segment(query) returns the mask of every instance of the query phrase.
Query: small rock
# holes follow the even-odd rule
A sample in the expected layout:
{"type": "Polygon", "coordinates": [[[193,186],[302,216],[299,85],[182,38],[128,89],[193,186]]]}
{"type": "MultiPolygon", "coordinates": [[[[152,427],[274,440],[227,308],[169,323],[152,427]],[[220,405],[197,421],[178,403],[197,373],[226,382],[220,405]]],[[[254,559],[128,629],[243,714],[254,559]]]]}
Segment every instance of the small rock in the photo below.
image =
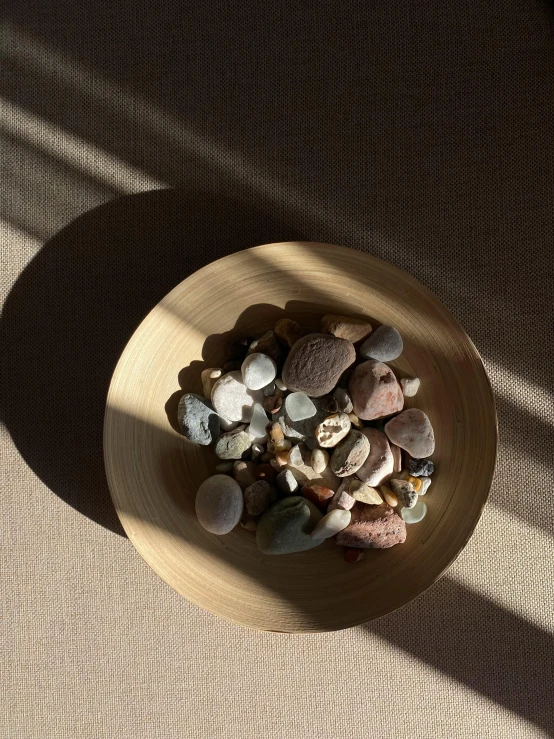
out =
{"type": "Polygon", "coordinates": [[[239,483],[240,487],[244,490],[251,485],[256,482],[255,471],[255,466],[253,462],[240,460],[232,464],[234,478],[239,483]]]}
{"type": "Polygon", "coordinates": [[[336,543],[342,546],[360,548],[387,548],[404,542],[406,538],[406,526],[401,517],[385,502],[378,506],[365,505],[353,507],[351,522],[346,528],[337,534],[336,543]]]}
{"type": "Polygon", "coordinates": [[[258,480],[247,487],[244,493],[244,500],[246,509],[249,514],[255,516],[262,514],[268,508],[271,503],[275,502],[276,498],[275,490],[271,487],[267,481],[263,480],[258,480]]]}
{"type": "Polygon", "coordinates": [[[258,352],[249,353],[241,365],[242,378],[244,385],[251,390],[262,390],[262,394],[265,387],[274,380],[277,372],[277,368],[273,359],[265,354],[258,352]]]}
{"type": "Polygon", "coordinates": [[[296,342],[290,351],[283,368],[282,378],[287,387],[294,391],[304,392],[311,397],[320,397],[332,392],[342,372],[355,362],[356,355],[354,346],[344,339],[338,338],[328,334],[320,334],[314,333],[303,337],[296,342]]]}
{"type": "Polygon", "coordinates": [[[422,476],[417,479],[420,479],[422,483],[422,486],[418,493],[419,496],[422,496],[426,494],[432,482],[430,477],[424,476],[422,476]]]}
{"type": "Polygon", "coordinates": [[[267,439],[267,428],[269,420],[263,408],[259,403],[255,403],[253,409],[252,417],[249,425],[247,429],[247,432],[251,438],[255,443],[264,443],[267,439]]]}
{"type": "Polygon", "coordinates": [[[281,378],[276,378],[275,383],[276,387],[283,392],[287,391],[287,389],[288,389],[284,383],[281,378]]]}
{"type": "Polygon", "coordinates": [[[294,495],[299,488],[299,484],[290,470],[286,469],[278,473],[276,480],[276,484],[279,491],[283,496],[294,495]]]}
{"type": "Polygon", "coordinates": [[[404,398],[401,388],[393,372],[387,365],[377,361],[370,360],[357,366],[354,370],[349,383],[349,394],[352,400],[355,414],[363,420],[372,420],[391,415],[403,409],[404,398]]]}
{"type": "Polygon", "coordinates": [[[256,478],[260,480],[264,480],[271,485],[274,483],[277,473],[270,463],[263,463],[255,466],[255,474],[256,478]]]}
{"type": "Polygon", "coordinates": [[[263,405],[264,410],[272,415],[277,413],[281,410],[283,401],[281,396],[272,395],[264,398],[263,405]]]}
{"type": "Polygon", "coordinates": [[[283,430],[281,426],[278,422],[272,422],[269,432],[270,440],[275,443],[283,441],[285,437],[284,436],[283,430]]]}
{"type": "Polygon", "coordinates": [[[400,448],[394,444],[390,444],[390,447],[393,458],[393,473],[397,473],[401,471],[402,467],[402,452],[400,448]]]}
{"type": "Polygon", "coordinates": [[[287,466],[301,485],[308,483],[318,484],[336,491],[339,486],[339,482],[328,465],[322,473],[315,472],[311,465],[311,452],[304,443],[299,443],[290,449],[287,466]]]}
{"type": "MultiPolygon", "coordinates": [[[[423,411],[415,408],[411,408],[404,411],[389,421],[385,426],[385,431],[390,441],[405,450],[414,458],[419,459],[430,456],[434,452],[435,446],[434,432],[429,419],[423,411]]],[[[432,474],[423,470],[417,474],[410,469],[411,473],[415,476],[419,474],[432,474]]],[[[413,469],[420,470],[415,465],[413,469]]]]}
{"type": "Polygon", "coordinates": [[[349,485],[345,486],[341,485],[330,502],[327,509],[328,512],[338,508],[346,510],[351,510],[356,502],[355,498],[349,493],[347,489],[349,485]]]}
{"type": "Polygon", "coordinates": [[[251,457],[253,462],[258,461],[265,451],[264,445],[257,443],[253,443],[251,447],[251,457]]]}
{"type": "Polygon", "coordinates": [[[334,447],[343,439],[347,436],[351,429],[351,422],[349,417],[344,413],[337,413],[328,417],[317,426],[315,430],[315,436],[320,446],[326,448],[330,448],[334,447]]]}
{"type": "Polygon", "coordinates": [[[396,495],[388,487],[384,485],[380,485],[379,490],[388,505],[394,508],[398,506],[398,499],[396,495]]]}
{"type": "Polygon", "coordinates": [[[317,448],[312,451],[311,458],[311,465],[315,473],[321,473],[327,468],[329,461],[329,456],[327,452],[321,449],[317,448]]]}
{"type": "Polygon", "coordinates": [[[387,437],[384,433],[374,428],[367,427],[360,432],[366,436],[370,444],[370,452],[365,462],[356,473],[358,478],[373,487],[377,486],[381,484],[390,477],[394,470],[394,460],[387,437]]]}
{"type": "Polygon", "coordinates": [[[352,563],[357,562],[363,559],[364,555],[364,550],[351,547],[344,548],[344,558],[346,562],[352,563]]]}
{"type": "Polygon", "coordinates": [[[332,334],[337,337],[345,339],[353,343],[360,341],[368,337],[372,331],[372,327],[370,323],[364,320],[340,315],[328,314],[321,319],[321,328],[322,332],[332,334]]]}
{"type": "Polygon", "coordinates": [[[231,531],[239,522],[242,516],[244,503],[242,491],[238,483],[231,476],[218,474],[207,479],[200,486],[196,495],[195,506],[197,518],[204,529],[216,535],[222,535],[231,531]]]}
{"type": "Polygon", "coordinates": [[[215,468],[218,473],[231,475],[233,472],[233,462],[224,462],[224,463],[217,464],[215,468]]]}
{"type": "Polygon", "coordinates": [[[335,509],[327,513],[317,524],[310,536],[315,539],[325,539],[330,538],[349,525],[351,518],[351,513],[349,510],[335,509]]]}
{"type": "Polygon", "coordinates": [[[410,473],[415,477],[423,476],[430,477],[434,472],[434,463],[429,459],[410,459],[408,464],[410,473]]]}
{"type": "Polygon", "coordinates": [[[383,501],[379,492],[367,484],[359,480],[352,480],[350,484],[349,492],[356,501],[371,505],[380,505],[383,501]]]}
{"type": "Polygon", "coordinates": [[[302,495],[320,508],[324,510],[334,496],[334,491],[330,489],[320,485],[310,483],[303,486],[301,490],[302,495]]]}
{"type": "Polygon", "coordinates": [[[261,463],[269,463],[270,461],[273,457],[274,456],[267,452],[265,452],[263,453],[260,459],[261,463]]]}
{"type": "Polygon", "coordinates": [[[420,521],[424,518],[427,512],[427,505],[422,501],[418,501],[414,507],[410,508],[405,507],[401,509],[400,513],[405,523],[410,524],[418,523],[420,521]]]}
{"type": "Polygon", "coordinates": [[[293,392],[286,397],[285,404],[286,411],[290,419],[294,422],[306,419],[311,418],[315,415],[317,410],[316,407],[309,397],[304,392],[293,392]]]}
{"type": "Polygon", "coordinates": [[[409,476],[408,475],[407,480],[411,484],[415,491],[419,496],[422,486],[422,482],[420,478],[418,477],[409,476]]]}
{"type": "Polygon", "coordinates": [[[231,422],[236,421],[246,423],[251,420],[254,404],[263,402],[263,391],[247,389],[242,380],[241,371],[232,371],[217,380],[212,391],[212,404],[219,415],[231,422]]]}
{"type": "Polygon", "coordinates": [[[370,337],[366,339],[360,348],[360,354],[363,358],[372,359],[382,362],[386,362],[391,361],[399,357],[403,350],[403,343],[401,335],[394,327],[384,325],[377,328],[370,337]]]}
{"type": "Polygon", "coordinates": [[[216,442],[215,451],[216,455],[221,459],[232,459],[239,460],[244,452],[249,449],[252,443],[252,439],[245,430],[245,426],[240,426],[232,431],[222,434],[216,442]]]}
{"type": "Polygon", "coordinates": [[[242,360],[238,359],[227,360],[223,365],[223,369],[224,373],[228,373],[241,370],[242,364],[242,360]]]}
{"type": "Polygon", "coordinates": [[[207,368],[202,371],[201,375],[201,379],[204,397],[211,401],[211,394],[213,387],[215,383],[223,374],[223,370],[219,368],[207,368]]]}
{"type": "Polygon", "coordinates": [[[269,397],[274,395],[275,393],[276,386],[274,380],[267,385],[263,388],[263,392],[265,397],[269,397]]]}
{"type": "Polygon", "coordinates": [[[353,412],[353,406],[352,401],[345,388],[338,387],[333,391],[333,395],[337,403],[337,411],[344,413],[349,414],[353,412]]]}
{"type": "Polygon", "coordinates": [[[420,384],[419,378],[410,377],[406,378],[402,378],[400,381],[403,393],[405,397],[412,397],[416,395],[418,391],[420,384]]]}
{"type": "Polygon", "coordinates": [[[370,451],[370,444],[366,436],[358,430],[351,430],[347,436],[340,442],[334,450],[330,460],[330,466],[335,475],[339,477],[343,477],[354,474],[364,463],[370,451]]]}
{"type": "Polygon", "coordinates": [[[268,452],[275,455],[279,454],[283,452],[287,452],[291,449],[292,445],[291,441],[287,439],[283,439],[277,442],[269,441],[267,447],[268,452]]]}
{"type": "Polygon", "coordinates": [[[301,338],[303,332],[299,324],[295,321],[287,318],[283,318],[276,322],[274,331],[278,338],[287,346],[291,348],[297,340],[301,338]]]}
{"type": "Polygon", "coordinates": [[[309,500],[299,496],[290,496],[282,499],[265,512],[258,523],[256,538],[258,549],[265,554],[287,554],[307,550],[319,545],[322,540],[313,538],[309,536],[323,515],[309,500]]]}
{"type": "Polygon", "coordinates": [[[406,508],[412,508],[416,505],[418,498],[417,493],[411,483],[407,480],[400,480],[392,478],[389,482],[390,487],[394,493],[398,496],[406,508]]]}
{"type": "Polygon", "coordinates": [[[189,441],[202,445],[208,445],[218,438],[220,431],[220,420],[212,405],[207,399],[200,395],[192,393],[185,393],[180,399],[178,407],[178,422],[183,434],[189,441]]]}
{"type": "Polygon", "coordinates": [[[278,365],[282,358],[282,349],[273,330],[269,330],[258,339],[252,342],[248,350],[248,355],[255,352],[264,354],[268,356],[278,365]]]}

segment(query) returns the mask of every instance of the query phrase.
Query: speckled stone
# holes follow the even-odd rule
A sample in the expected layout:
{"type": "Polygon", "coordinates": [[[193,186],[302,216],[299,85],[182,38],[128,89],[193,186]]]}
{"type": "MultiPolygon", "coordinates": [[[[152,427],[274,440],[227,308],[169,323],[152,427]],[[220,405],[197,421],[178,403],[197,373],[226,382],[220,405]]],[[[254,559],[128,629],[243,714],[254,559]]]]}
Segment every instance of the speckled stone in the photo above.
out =
{"type": "Polygon", "coordinates": [[[394,327],[384,325],[377,328],[364,342],[360,348],[360,354],[363,358],[372,359],[382,362],[392,361],[401,355],[403,350],[403,343],[401,335],[394,327]]]}
{"type": "MultiPolygon", "coordinates": [[[[389,421],[385,426],[385,432],[391,442],[405,450],[415,459],[420,459],[432,455],[435,448],[434,432],[430,421],[427,415],[419,409],[413,408],[404,411],[389,421]]],[[[415,477],[419,475],[410,470],[415,477]]]]}
{"type": "Polygon", "coordinates": [[[212,390],[212,404],[219,415],[231,422],[238,421],[245,424],[251,420],[254,403],[263,403],[263,390],[252,390],[247,388],[242,381],[242,373],[237,370],[222,376],[215,384],[212,390]]]}
{"type": "Polygon", "coordinates": [[[361,420],[374,420],[394,414],[402,410],[404,402],[404,397],[400,386],[393,372],[387,365],[377,361],[369,360],[357,366],[354,370],[349,383],[349,394],[352,400],[354,412],[361,420]]]}
{"type": "Polygon", "coordinates": [[[275,501],[277,496],[275,489],[271,487],[267,481],[263,480],[258,480],[247,487],[244,492],[244,501],[247,512],[252,516],[256,516],[264,513],[271,504],[275,501]]]}
{"type": "Polygon", "coordinates": [[[416,504],[418,499],[418,495],[413,486],[408,480],[393,479],[389,480],[389,485],[392,490],[400,499],[404,507],[409,508],[413,508],[416,504]]]}
{"type": "Polygon", "coordinates": [[[434,472],[434,463],[429,459],[410,459],[408,463],[409,470],[411,474],[415,477],[423,476],[430,477],[434,472]]]}
{"type": "Polygon", "coordinates": [[[230,532],[240,521],[243,511],[243,495],[239,484],[231,477],[227,475],[217,474],[204,481],[198,489],[195,502],[196,515],[201,525],[208,531],[217,535],[222,535],[230,532]]]}
{"type": "Polygon", "coordinates": [[[356,473],[358,478],[373,487],[380,485],[390,477],[394,470],[394,460],[387,437],[384,433],[374,428],[368,427],[361,431],[367,438],[370,444],[370,452],[364,463],[356,473]]]}
{"type": "Polygon", "coordinates": [[[370,505],[355,506],[352,510],[351,524],[336,535],[336,543],[341,546],[360,548],[387,548],[406,541],[406,525],[400,516],[385,502],[378,506],[370,505]]]}
{"type": "Polygon", "coordinates": [[[243,453],[251,447],[252,443],[252,439],[244,429],[244,426],[240,426],[235,429],[220,436],[215,447],[215,453],[221,459],[234,459],[238,460],[242,458],[243,453]]]}
{"type": "Polygon", "coordinates": [[[206,446],[210,444],[218,438],[220,431],[220,420],[211,403],[204,397],[200,395],[192,393],[185,393],[180,399],[178,407],[178,423],[184,436],[191,442],[206,446]]]}
{"type": "Polygon", "coordinates": [[[321,397],[331,392],[335,387],[340,376],[356,359],[356,353],[352,343],[328,334],[313,333],[299,339],[291,349],[283,367],[282,378],[285,384],[290,390],[304,392],[311,397],[321,397]]]}
{"type": "Polygon", "coordinates": [[[366,436],[360,431],[353,429],[349,433],[344,440],[341,441],[334,450],[330,459],[330,466],[333,473],[339,477],[343,477],[354,474],[363,464],[369,455],[370,449],[370,444],[366,436]]]}
{"type": "Polygon", "coordinates": [[[256,532],[256,541],[259,550],[266,554],[286,554],[302,551],[313,548],[321,543],[322,539],[313,539],[310,534],[323,516],[314,504],[300,496],[290,496],[282,499],[266,511],[259,520],[256,532]]]}
{"type": "Polygon", "coordinates": [[[341,315],[327,314],[321,320],[321,330],[325,333],[329,333],[339,338],[343,338],[353,343],[360,341],[368,337],[372,331],[372,327],[370,323],[364,320],[341,315]]]}

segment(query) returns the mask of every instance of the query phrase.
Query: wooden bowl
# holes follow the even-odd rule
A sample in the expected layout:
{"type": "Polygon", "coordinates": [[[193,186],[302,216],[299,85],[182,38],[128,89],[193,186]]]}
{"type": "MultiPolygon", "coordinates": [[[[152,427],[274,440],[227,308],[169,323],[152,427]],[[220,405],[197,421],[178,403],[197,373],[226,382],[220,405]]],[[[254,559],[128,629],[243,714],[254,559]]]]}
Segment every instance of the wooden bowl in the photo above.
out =
{"type": "Polygon", "coordinates": [[[431,293],[410,275],[368,254],[329,244],[297,242],[264,245],[230,255],[206,266],[175,287],[145,318],[124,350],[113,376],[107,401],[104,432],[105,464],[113,501],[128,537],[148,564],[176,591],[213,613],[251,628],[282,632],[328,631],[352,626],[385,615],[419,595],[443,574],[470,538],[487,498],[494,470],[497,441],[496,415],[491,388],[478,352],[459,324],[431,293]],[[272,327],[280,316],[288,315],[307,327],[317,329],[320,317],[327,312],[369,316],[374,322],[395,325],[404,338],[404,353],[391,365],[399,376],[413,375],[422,379],[418,396],[406,400],[406,407],[421,407],[430,417],[436,434],[435,475],[427,497],[428,513],[424,521],[408,527],[407,543],[385,550],[367,550],[363,561],[351,565],[343,560],[343,552],[331,539],[314,550],[283,556],[262,555],[256,548],[254,534],[240,527],[219,538],[199,526],[193,510],[197,486],[214,472],[216,460],[213,450],[188,443],[173,427],[177,401],[184,389],[201,393],[200,370],[221,365],[225,345],[230,337],[255,336],[272,327]]]}

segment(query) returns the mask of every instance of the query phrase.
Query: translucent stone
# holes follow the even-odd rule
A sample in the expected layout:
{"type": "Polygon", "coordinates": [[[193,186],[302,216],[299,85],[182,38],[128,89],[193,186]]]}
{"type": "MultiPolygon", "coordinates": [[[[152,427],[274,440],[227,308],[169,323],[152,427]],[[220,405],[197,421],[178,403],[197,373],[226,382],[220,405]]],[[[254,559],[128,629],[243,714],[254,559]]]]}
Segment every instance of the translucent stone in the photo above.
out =
{"type": "Polygon", "coordinates": [[[299,392],[295,392],[287,396],[285,403],[286,411],[290,419],[294,422],[303,420],[314,416],[317,410],[316,407],[309,397],[305,393],[299,392]]]}
{"type": "Polygon", "coordinates": [[[250,424],[246,430],[255,443],[259,444],[265,442],[267,439],[267,432],[266,428],[269,422],[269,420],[261,404],[255,402],[250,424]]]}
{"type": "Polygon", "coordinates": [[[419,500],[413,508],[409,508],[403,507],[400,512],[401,515],[406,524],[412,524],[420,522],[425,516],[427,512],[427,506],[423,501],[419,500]]]}

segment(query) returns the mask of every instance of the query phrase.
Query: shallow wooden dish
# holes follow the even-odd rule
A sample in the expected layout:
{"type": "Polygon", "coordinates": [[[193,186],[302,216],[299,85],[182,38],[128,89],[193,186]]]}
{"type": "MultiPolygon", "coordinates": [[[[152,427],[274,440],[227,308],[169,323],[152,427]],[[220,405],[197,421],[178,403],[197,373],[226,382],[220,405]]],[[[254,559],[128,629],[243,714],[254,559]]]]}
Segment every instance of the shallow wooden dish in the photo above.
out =
{"type": "Polygon", "coordinates": [[[413,599],[442,575],[467,542],[481,514],[493,477],[497,440],[496,417],[492,391],[480,358],[468,336],[438,300],[409,274],[364,253],[328,244],[297,242],[264,245],[228,256],[207,266],[183,281],[152,310],[133,335],[117,365],[108,394],[104,433],[105,464],[112,497],[125,530],[141,556],[175,590],[211,612],[248,627],[278,632],[303,632],[341,629],[380,617],[413,599]],[[201,393],[200,369],[219,365],[227,338],[260,334],[285,314],[314,329],[325,312],[367,315],[375,321],[395,325],[404,337],[405,353],[391,364],[400,376],[412,374],[422,378],[420,393],[405,404],[422,408],[433,421],[437,443],[434,458],[437,470],[427,499],[428,515],[421,523],[408,527],[407,543],[387,550],[368,550],[362,563],[347,564],[332,540],[309,552],[277,557],[263,555],[256,550],[254,535],[240,527],[222,538],[202,530],[194,515],[196,487],[212,473],[216,460],[211,450],[192,445],[173,429],[169,421],[183,388],[201,393]]]}

